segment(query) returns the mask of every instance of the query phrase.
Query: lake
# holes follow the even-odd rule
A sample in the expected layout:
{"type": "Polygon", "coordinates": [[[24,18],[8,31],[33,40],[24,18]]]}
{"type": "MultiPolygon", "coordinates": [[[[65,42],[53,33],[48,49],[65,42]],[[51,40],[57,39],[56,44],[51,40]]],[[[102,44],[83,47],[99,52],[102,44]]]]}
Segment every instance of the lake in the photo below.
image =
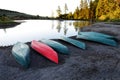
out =
{"type": "Polygon", "coordinates": [[[19,25],[16,26],[11,28],[1,29],[0,30],[0,46],[7,46],[15,44],[17,42],[29,42],[33,40],[48,39],[58,39],[62,36],[68,37],[77,35],[80,30],[82,27],[90,25],[91,24],[87,21],[76,21],[72,20],[74,21],[70,20],[63,21],[55,20],[23,20],[21,21],[25,21],[19,25]]]}

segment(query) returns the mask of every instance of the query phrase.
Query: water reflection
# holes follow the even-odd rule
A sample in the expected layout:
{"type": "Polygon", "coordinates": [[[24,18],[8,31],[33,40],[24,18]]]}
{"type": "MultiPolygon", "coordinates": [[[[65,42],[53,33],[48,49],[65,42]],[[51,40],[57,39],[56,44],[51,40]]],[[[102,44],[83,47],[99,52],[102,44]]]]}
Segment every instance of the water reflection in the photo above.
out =
{"type": "Polygon", "coordinates": [[[92,24],[88,21],[75,21],[77,22],[73,22],[73,27],[74,25],[75,30],[79,32],[83,27],[91,25],[92,24]]]}
{"type": "Polygon", "coordinates": [[[57,21],[57,27],[56,28],[59,33],[61,29],[61,21],[57,21]]]}
{"type": "Polygon", "coordinates": [[[80,27],[81,28],[85,26],[91,25],[92,24],[88,21],[75,21],[77,22],[73,22],[74,27],[80,27]]]}
{"type": "Polygon", "coordinates": [[[7,32],[6,29],[3,29],[5,33],[7,32]]]}
{"type": "Polygon", "coordinates": [[[72,24],[72,22],[69,22],[69,26],[73,25],[72,24]]]}
{"type": "Polygon", "coordinates": [[[54,20],[52,20],[52,29],[54,29],[54,20]]]}
{"type": "Polygon", "coordinates": [[[25,20],[25,22],[21,24],[16,27],[1,29],[0,30],[0,46],[5,46],[12,45],[19,41],[22,42],[29,42],[33,40],[48,39],[57,39],[61,37],[59,36],[71,37],[69,36],[74,36],[78,34],[78,31],[80,31],[82,27],[89,25],[91,24],[89,22],[77,21],[73,21],[67,20],[67,21],[51,20],[25,20]]]}
{"type": "Polygon", "coordinates": [[[64,35],[66,35],[68,30],[67,26],[66,25],[67,22],[65,20],[64,25],[64,35]]]}
{"type": "MultiPolygon", "coordinates": [[[[62,28],[62,26],[63,26],[64,35],[66,35],[67,34],[67,32],[70,26],[73,26],[76,32],[78,32],[81,31],[81,29],[86,26],[88,26],[92,24],[89,21],[59,21],[59,20],[57,21],[57,26],[56,26],[57,32],[59,32],[59,34],[62,28]],[[63,25],[64,25],[64,26],[63,25]]],[[[55,27],[55,25],[54,25],[54,21],[52,21],[52,29],[53,29],[53,27],[55,27]],[[54,26],[53,25],[54,25],[54,26]]]]}

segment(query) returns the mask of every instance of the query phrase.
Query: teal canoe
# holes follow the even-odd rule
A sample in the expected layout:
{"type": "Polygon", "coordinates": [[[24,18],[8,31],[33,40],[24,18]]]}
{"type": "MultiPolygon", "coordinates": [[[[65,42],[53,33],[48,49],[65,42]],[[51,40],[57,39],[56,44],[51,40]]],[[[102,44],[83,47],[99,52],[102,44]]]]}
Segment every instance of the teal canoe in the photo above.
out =
{"type": "Polygon", "coordinates": [[[86,40],[93,41],[101,43],[112,46],[117,46],[117,42],[114,40],[102,37],[93,36],[81,35],[77,35],[77,38],[86,40]]]}
{"type": "Polygon", "coordinates": [[[60,43],[55,41],[46,39],[43,39],[39,41],[42,42],[53,48],[53,49],[59,53],[64,54],[69,54],[69,51],[67,47],[60,43]]]}
{"type": "Polygon", "coordinates": [[[115,40],[117,39],[113,36],[101,33],[97,32],[79,32],[78,35],[84,35],[88,36],[92,36],[96,37],[94,36],[98,37],[102,37],[110,39],[115,39],[115,40]]]}
{"type": "Polygon", "coordinates": [[[30,50],[29,46],[23,43],[19,42],[15,44],[12,49],[12,54],[18,63],[22,65],[23,67],[28,68],[30,63],[30,50]]]}
{"type": "Polygon", "coordinates": [[[85,43],[81,42],[80,41],[69,38],[65,37],[61,37],[60,40],[62,40],[71,44],[77,47],[82,49],[86,49],[86,47],[85,43]]]}

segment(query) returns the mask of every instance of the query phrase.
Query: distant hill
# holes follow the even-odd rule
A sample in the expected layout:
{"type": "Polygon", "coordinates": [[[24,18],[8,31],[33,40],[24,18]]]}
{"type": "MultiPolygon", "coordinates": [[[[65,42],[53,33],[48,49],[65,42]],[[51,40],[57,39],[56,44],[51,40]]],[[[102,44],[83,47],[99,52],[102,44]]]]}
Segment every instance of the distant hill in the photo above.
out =
{"type": "Polygon", "coordinates": [[[6,16],[12,19],[45,19],[45,17],[42,17],[38,15],[32,15],[28,14],[15,11],[8,10],[4,9],[0,9],[0,16],[6,16]]]}

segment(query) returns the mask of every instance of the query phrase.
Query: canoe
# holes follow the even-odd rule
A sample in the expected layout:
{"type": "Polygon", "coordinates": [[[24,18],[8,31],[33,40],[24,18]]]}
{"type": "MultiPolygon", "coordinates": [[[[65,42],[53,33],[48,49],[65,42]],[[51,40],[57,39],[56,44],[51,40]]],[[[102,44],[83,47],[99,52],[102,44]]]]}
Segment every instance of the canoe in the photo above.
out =
{"type": "Polygon", "coordinates": [[[112,36],[105,34],[97,32],[80,32],[77,34],[82,35],[84,35],[97,37],[102,37],[110,39],[115,39],[115,40],[117,39],[113,36],[112,36]]]}
{"type": "Polygon", "coordinates": [[[58,55],[57,54],[52,48],[45,44],[37,41],[35,40],[33,40],[31,44],[31,47],[40,54],[52,61],[58,64],[58,55]]]}
{"type": "Polygon", "coordinates": [[[69,51],[67,47],[60,43],[55,41],[46,39],[43,39],[39,41],[43,43],[44,43],[51,47],[56,51],[59,53],[64,54],[69,54],[69,51]]]}
{"type": "Polygon", "coordinates": [[[86,47],[85,43],[81,42],[80,41],[69,38],[65,37],[61,37],[60,40],[62,40],[71,44],[77,47],[82,49],[86,49],[86,47]]]}
{"type": "Polygon", "coordinates": [[[12,54],[18,63],[22,65],[23,67],[28,68],[30,63],[30,50],[29,46],[23,43],[19,42],[15,44],[12,48],[12,54]]]}
{"type": "Polygon", "coordinates": [[[104,44],[112,46],[117,46],[117,42],[114,40],[102,37],[93,36],[81,35],[77,35],[77,38],[86,40],[98,42],[104,44]]]}

